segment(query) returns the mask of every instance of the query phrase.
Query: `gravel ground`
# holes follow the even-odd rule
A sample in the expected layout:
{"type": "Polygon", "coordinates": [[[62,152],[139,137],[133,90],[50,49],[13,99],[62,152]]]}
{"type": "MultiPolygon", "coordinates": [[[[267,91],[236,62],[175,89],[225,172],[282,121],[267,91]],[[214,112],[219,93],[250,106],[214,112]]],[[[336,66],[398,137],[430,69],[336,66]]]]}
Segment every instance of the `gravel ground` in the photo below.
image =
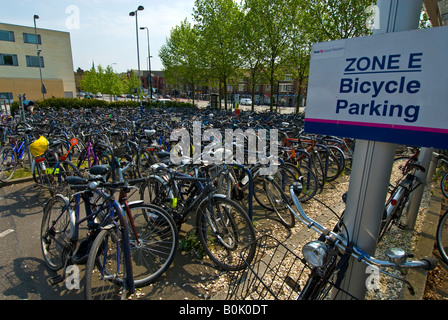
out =
{"type": "MultiPolygon", "coordinates": [[[[412,252],[421,228],[427,210],[431,195],[431,187],[425,189],[415,229],[413,230],[403,230],[394,226],[391,229],[389,234],[384,237],[382,241],[377,247],[376,255],[381,258],[384,251],[392,246],[404,248],[407,252],[412,252]]],[[[405,288],[402,282],[382,274],[380,276],[380,290],[368,291],[366,295],[366,300],[401,300],[402,295],[405,288]]],[[[344,176],[339,178],[336,182],[327,185],[323,193],[319,194],[317,198],[329,206],[341,208],[341,196],[348,190],[349,180],[349,176],[344,176]]],[[[205,293],[202,298],[209,299],[215,297],[220,292],[219,298],[223,298],[222,292],[226,290],[230,279],[229,274],[225,272],[221,272],[215,279],[209,282],[198,283],[197,287],[202,289],[205,293]]],[[[303,225],[298,221],[295,227],[288,232],[284,227],[271,223],[256,225],[257,235],[270,234],[274,236],[282,242],[287,240],[292,235],[303,230],[303,225]]],[[[325,207],[315,201],[311,201],[303,205],[304,209],[311,218],[320,220],[323,218],[328,221],[328,227],[332,227],[335,223],[337,219],[325,219],[323,212],[328,212],[325,207]]],[[[396,276],[401,277],[405,276],[406,271],[395,270],[391,272],[396,276]]],[[[439,273],[432,282],[441,282],[441,271],[434,271],[439,273]]],[[[300,245],[298,245],[298,250],[300,249],[300,245]]],[[[296,248],[290,248],[292,251],[296,248]]]]}

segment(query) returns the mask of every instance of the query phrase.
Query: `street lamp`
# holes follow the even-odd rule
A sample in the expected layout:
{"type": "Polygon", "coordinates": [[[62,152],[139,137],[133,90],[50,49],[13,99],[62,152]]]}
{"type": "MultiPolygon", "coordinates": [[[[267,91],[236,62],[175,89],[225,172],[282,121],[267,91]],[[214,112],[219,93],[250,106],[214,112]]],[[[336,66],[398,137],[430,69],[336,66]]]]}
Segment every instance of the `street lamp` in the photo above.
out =
{"type": "Polygon", "coordinates": [[[140,27],[140,30],[142,30],[146,29],[147,33],[148,47],[148,63],[150,88],[150,98],[152,102],[153,85],[152,84],[151,64],[150,46],[150,44],[149,29],[146,27],[140,27]]]}
{"type": "Polygon", "coordinates": [[[36,44],[37,53],[39,70],[40,74],[41,87],[41,91],[44,101],[45,97],[46,89],[43,83],[42,75],[41,62],[40,58],[41,50],[39,49],[38,42],[37,29],[36,24],[36,20],[40,18],[39,17],[38,15],[34,15],[33,19],[34,23],[35,38],[36,44]]]}
{"type": "Polygon", "coordinates": [[[139,87],[138,91],[140,103],[140,108],[142,112],[143,110],[141,96],[141,80],[140,67],[139,48],[138,26],[138,22],[137,15],[138,11],[140,11],[144,10],[144,7],[140,5],[136,10],[129,13],[130,16],[135,16],[136,24],[136,29],[137,49],[137,57],[138,61],[139,87]]]}

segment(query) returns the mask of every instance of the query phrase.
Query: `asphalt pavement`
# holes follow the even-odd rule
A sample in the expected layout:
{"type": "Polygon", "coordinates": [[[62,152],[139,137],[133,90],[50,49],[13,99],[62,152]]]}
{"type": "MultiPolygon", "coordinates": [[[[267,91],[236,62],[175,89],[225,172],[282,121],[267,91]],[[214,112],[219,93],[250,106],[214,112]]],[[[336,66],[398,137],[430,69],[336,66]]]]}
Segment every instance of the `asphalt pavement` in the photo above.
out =
{"type": "MultiPolygon", "coordinates": [[[[57,274],[47,268],[43,259],[39,239],[43,208],[50,195],[47,191],[35,186],[28,178],[18,183],[0,184],[0,300],[83,300],[82,283],[80,289],[72,288],[64,282],[52,286],[48,281],[57,274]]],[[[202,260],[193,253],[186,253],[179,250],[176,255],[171,268],[155,284],[139,289],[139,299],[160,300],[201,300],[207,298],[207,291],[198,285],[218,277],[220,272],[202,260]]],[[[80,265],[80,277],[82,280],[84,266],[80,265]]],[[[181,231],[188,232],[188,225],[181,231]]]]}

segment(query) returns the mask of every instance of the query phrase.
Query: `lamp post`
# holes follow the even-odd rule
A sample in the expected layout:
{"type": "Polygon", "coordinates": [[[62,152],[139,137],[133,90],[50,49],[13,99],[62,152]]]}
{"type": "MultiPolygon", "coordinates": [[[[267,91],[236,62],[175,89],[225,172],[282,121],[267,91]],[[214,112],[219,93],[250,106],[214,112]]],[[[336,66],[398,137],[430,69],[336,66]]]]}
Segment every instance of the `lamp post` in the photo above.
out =
{"type": "Polygon", "coordinates": [[[141,80],[140,67],[139,48],[138,26],[138,20],[137,15],[138,11],[140,11],[144,10],[144,7],[140,5],[136,10],[129,13],[130,16],[135,16],[136,26],[136,31],[137,47],[137,51],[138,67],[138,71],[139,87],[138,92],[140,103],[140,107],[141,111],[143,110],[141,96],[141,80]]]}
{"type": "Polygon", "coordinates": [[[33,19],[34,23],[35,38],[36,44],[37,53],[39,70],[40,74],[41,87],[41,91],[44,101],[45,97],[46,89],[43,83],[42,75],[41,62],[40,58],[41,50],[39,49],[38,42],[37,29],[36,24],[36,20],[40,18],[39,17],[38,15],[34,15],[33,19]]]}
{"type": "Polygon", "coordinates": [[[146,29],[147,33],[148,47],[148,65],[149,73],[150,91],[150,99],[152,100],[153,87],[152,82],[151,62],[150,47],[150,42],[149,29],[146,27],[140,27],[141,31],[142,30],[146,29]]]}

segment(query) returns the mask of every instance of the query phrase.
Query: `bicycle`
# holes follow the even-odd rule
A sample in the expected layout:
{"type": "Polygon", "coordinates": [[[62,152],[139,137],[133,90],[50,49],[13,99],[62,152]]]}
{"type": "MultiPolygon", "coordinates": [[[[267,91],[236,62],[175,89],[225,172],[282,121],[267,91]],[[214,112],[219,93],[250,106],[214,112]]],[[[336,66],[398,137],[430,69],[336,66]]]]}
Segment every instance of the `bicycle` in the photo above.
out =
{"type": "MultiPolygon", "coordinates": [[[[302,247],[302,255],[298,255],[274,238],[269,236],[262,236],[256,240],[257,250],[255,258],[251,261],[245,261],[247,268],[234,275],[226,299],[285,299],[308,300],[339,299],[361,299],[342,288],[342,282],[350,263],[362,263],[386,275],[406,283],[413,292],[412,285],[407,281],[382,269],[393,268],[419,268],[432,271],[437,265],[437,259],[430,257],[409,261],[407,253],[398,248],[391,248],[386,251],[387,260],[381,260],[369,255],[352,243],[346,228],[340,229],[342,221],[338,216],[339,221],[334,229],[329,229],[309,217],[304,211],[298,199],[302,186],[298,181],[289,189],[296,210],[289,208],[303,224],[319,234],[319,239],[309,242],[302,247]]],[[[242,253],[242,261],[244,257],[242,253]]]]}
{"type": "MultiPolygon", "coordinates": [[[[173,217],[179,229],[193,211],[196,215],[196,234],[205,252],[216,265],[225,270],[238,270],[244,266],[239,259],[239,250],[255,239],[255,230],[247,213],[235,202],[229,199],[224,195],[216,193],[213,182],[223,171],[224,167],[209,174],[207,166],[200,167],[198,177],[178,172],[162,164],[153,165],[154,172],[148,177],[146,182],[140,189],[141,200],[160,206],[168,211],[173,217]]],[[[254,251],[248,249],[247,259],[251,260],[254,251]]]]}
{"type": "Polygon", "coordinates": [[[402,178],[396,182],[396,186],[392,190],[386,204],[382,219],[378,240],[379,242],[390,229],[393,224],[398,224],[398,227],[402,227],[400,224],[400,220],[403,214],[410,195],[422,182],[415,175],[415,171],[418,170],[425,173],[425,168],[416,162],[408,162],[402,169],[402,178]]]}
{"type": "MultiPolygon", "coordinates": [[[[90,171],[94,181],[93,188],[89,180],[79,177],[68,177],[67,179],[72,189],[80,191],[72,195],[70,200],[60,194],[51,199],[45,207],[42,225],[42,249],[47,265],[53,270],[57,271],[70,262],[81,264],[88,262],[87,258],[94,248],[94,242],[103,230],[107,230],[109,226],[103,222],[103,216],[109,216],[110,201],[115,202],[120,206],[127,223],[131,262],[133,273],[133,287],[140,287],[152,282],[162,275],[172,262],[177,245],[177,230],[171,217],[164,211],[157,207],[144,204],[140,201],[128,202],[127,194],[131,186],[127,183],[140,183],[142,179],[109,183],[105,183],[104,177],[111,170],[109,166],[93,166],[90,171]],[[80,225],[87,221],[88,235],[78,246],[80,225]],[[111,195],[113,190],[119,190],[120,194],[118,200],[113,200],[112,195],[105,196],[108,188],[111,195]],[[80,219],[80,212],[83,200],[86,214],[85,219],[80,219]]],[[[89,278],[89,287],[85,290],[87,298],[92,298],[91,281],[97,281],[101,283],[101,279],[89,278]]],[[[63,281],[64,277],[58,276],[53,282],[63,281]]],[[[93,273],[93,269],[87,269],[93,273]]],[[[104,233],[104,238],[108,235],[104,233]]],[[[92,264],[90,268],[94,268],[92,264]]]]}
{"type": "Polygon", "coordinates": [[[31,140],[32,127],[28,127],[22,134],[16,135],[10,135],[6,136],[9,140],[9,145],[4,146],[0,151],[0,181],[5,182],[11,179],[14,174],[16,169],[19,163],[22,167],[25,160],[26,151],[32,143],[26,141],[31,140]]]}
{"type": "Polygon", "coordinates": [[[78,143],[76,139],[72,139],[70,147],[65,155],[60,155],[55,149],[60,142],[58,141],[49,144],[50,149],[46,150],[45,153],[39,156],[34,155],[34,160],[31,164],[31,170],[33,178],[37,186],[39,186],[49,190],[50,194],[54,195],[58,193],[68,193],[68,185],[65,178],[69,176],[81,176],[80,172],[77,168],[71,161],[67,159],[73,147],[78,143]]]}
{"type": "MultiPolygon", "coordinates": [[[[448,171],[447,171],[443,174],[440,185],[441,189],[442,192],[445,197],[448,198],[448,171]]],[[[443,163],[448,164],[448,157],[442,154],[436,154],[437,158],[438,159],[442,161],[443,163]]]]}
{"type": "MultiPolygon", "coordinates": [[[[96,278],[92,278],[93,266],[91,254],[100,271],[99,286],[106,286],[110,297],[126,298],[128,294],[132,294],[135,290],[130,251],[130,243],[126,218],[122,208],[116,200],[112,199],[110,195],[105,193],[101,187],[105,185],[102,181],[106,170],[104,167],[93,167],[90,172],[96,176],[87,186],[88,180],[80,177],[70,177],[66,178],[72,189],[78,191],[71,196],[75,201],[75,206],[71,205],[71,201],[64,196],[59,194],[49,200],[44,209],[41,227],[41,248],[47,266],[52,270],[57,271],[63,268],[62,274],[50,279],[50,283],[55,284],[64,281],[67,267],[72,264],[85,263],[87,255],[87,264],[85,284],[86,298],[93,298],[92,294],[95,289],[91,284],[96,278]],[[80,224],[88,220],[88,237],[82,246],[78,246],[80,224]],[[81,197],[84,201],[87,216],[83,219],[79,219],[81,197]],[[106,250],[101,251],[105,255],[103,260],[95,260],[101,243],[106,250]],[[117,247],[113,249],[107,248],[109,238],[117,247]],[[90,198],[96,198],[99,203],[91,202],[90,198]],[[115,254],[114,259],[106,260],[115,254]]],[[[109,183],[107,187],[113,187],[109,183]]]]}

